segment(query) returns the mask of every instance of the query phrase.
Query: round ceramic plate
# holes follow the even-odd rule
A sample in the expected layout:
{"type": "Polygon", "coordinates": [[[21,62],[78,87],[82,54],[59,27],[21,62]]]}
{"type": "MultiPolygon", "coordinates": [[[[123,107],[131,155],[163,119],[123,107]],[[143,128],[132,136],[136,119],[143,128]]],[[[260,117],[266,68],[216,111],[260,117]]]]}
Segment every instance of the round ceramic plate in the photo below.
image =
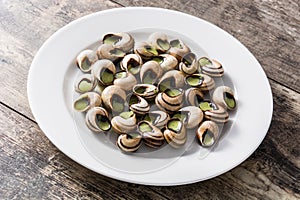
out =
{"type": "Polygon", "coordinates": [[[136,7],[107,10],[92,14],[76,20],[62,28],[50,37],[39,50],[33,61],[29,72],[28,83],[28,90],[29,102],[34,116],[40,127],[53,144],[72,159],[84,166],[98,173],[117,179],[130,182],[151,185],[180,185],[205,180],[224,173],[238,165],[251,155],[262,141],[266,134],[271,121],[273,107],[271,90],[266,76],[260,65],[252,54],[237,40],[221,29],[201,19],[175,11],[157,8],[140,8],[136,7]],[[155,31],[165,32],[170,38],[178,38],[187,43],[198,56],[205,55],[218,60],[223,64],[225,71],[223,82],[233,88],[238,100],[238,109],[230,114],[230,121],[224,127],[220,140],[214,148],[208,149],[201,148],[195,141],[194,136],[190,136],[188,144],[184,149],[175,152],[167,148],[153,152],[142,151],[136,154],[122,154],[113,143],[113,139],[106,135],[97,135],[91,132],[85,127],[83,115],[76,113],[72,110],[72,103],[74,96],[73,84],[78,72],[74,59],[80,51],[100,41],[101,36],[108,32],[129,32],[138,40],[145,40],[150,33],[155,31]]]}

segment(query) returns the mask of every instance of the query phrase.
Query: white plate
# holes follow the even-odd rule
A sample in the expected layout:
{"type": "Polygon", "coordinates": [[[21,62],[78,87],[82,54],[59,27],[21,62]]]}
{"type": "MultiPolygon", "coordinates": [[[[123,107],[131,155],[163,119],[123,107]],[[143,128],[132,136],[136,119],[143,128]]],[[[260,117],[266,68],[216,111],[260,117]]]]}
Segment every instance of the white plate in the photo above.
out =
{"type": "Polygon", "coordinates": [[[251,155],[262,141],[266,134],[272,118],[273,103],[271,90],[265,74],[260,65],[252,54],[237,40],[221,29],[201,19],[175,11],[157,8],[136,8],[124,8],[107,10],[92,14],[76,20],[62,28],[50,37],[39,50],[33,61],[29,72],[28,83],[28,91],[29,101],[33,114],[41,128],[54,145],[71,158],[82,165],[98,173],[117,179],[130,182],[151,185],[180,185],[205,180],[224,173],[238,165],[251,155]],[[183,155],[169,156],[166,150],[163,154],[146,154],[128,155],[120,153],[109,141],[108,137],[101,140],[82,126],[74,122],[83,121],[83,117],[72,112],[73,90],[73,82],[78,73],[73,60],[80,51],[99,40],[104,33],[127,31],[138,37],[142,37],[148,34],[150,30],[163,30],[173,37],[183,38],[197,54],[206,55],[221,61],[225,69],[225,84],[233,86],[238,98],[238,110],[230,115],[230,121],[223,131],[223,136],[216,147],[211,152],[203,154],[205,150],[194,144],[183,155]],[[144,166],[148,170],[141,170],[144,166]]]}

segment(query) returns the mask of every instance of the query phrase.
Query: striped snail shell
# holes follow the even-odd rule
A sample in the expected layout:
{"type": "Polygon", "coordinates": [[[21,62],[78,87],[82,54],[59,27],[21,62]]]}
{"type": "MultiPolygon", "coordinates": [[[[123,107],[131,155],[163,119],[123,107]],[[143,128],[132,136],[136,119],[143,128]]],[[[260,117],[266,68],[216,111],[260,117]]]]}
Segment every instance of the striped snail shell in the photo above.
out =
{"type": "Polygon", "coordinates": [[[186,129],[182,121],[176,118],[173,118],[169,120],[166,126],[166,130],[164,130],[164,137],[168,144],[175,148],[178,148],[185,144],[185,143],[187,139],[186,129]]]}
{"type": "Polygon", "coordinates": [[[87,127],[91,130],[95,132],[105,132],[110,130],[111,129],[111,125],[110,120],[109,120],[107,111],[104,108],[100,107],[93,107],[87,112],[85,120],[87,127]]]}
{"type": "Polygon", "coordinates": [[[202,72],[203,73],[212,77],[222,77],[224,73],[224,70],[221,64],[217,61],[212,59],[212,60],[206,57],[201,57],[198,61],[199,64],[202,72]]]}
{"type": "Polygon", "coordinates": [[[200,144],[201,145],[205,147],[209,147],[213,145],[215,143],[219,136],[219,130],[218,126],[215,122],[211,121],[204,121],[199,127],[196,132],[196,135],[200,144]]]}
{"type": "Polygon", "coordinates": [[[225,108],[214,103],[208,100],[207,100],[200,102],[199,106],[203,112],[206,119],[211,120],[218,123],[224,123],[228,122],[229,118],[229,115],[225,108]]]}
{"type": "Polygon", "coordinates": [[[177,89],[173,88],[175,89],[168,89],[164,91],[166,92],[162,92],[158,94],[155,100],[156,106],[161,110],[170,113],[174,112],[182,108],[183,102],[183,96],[184,94],[182,89],[177,89]]]}
{"type": "Polygon", "coordinates": [[[236,105],[236,102],[233,90],[230,87],[226,86],[218,86],[214,91],[212,97],[213,102],[223,107],[223,108],[227,108],[227,109],[231,110],[235,109],[236,105]]]}
{"type": "Polygon", "coordinates": [[[75,100],[73,104],[73,108],[77,111],[82,112],[84,112],[91,108],[96,107],[101,105],[102,99],[101,101],[101,97],[98,93],[94,92],[89,92],[82,94],[75,100]]]}
{"type": "Polygon", "coordinates": [[[116,143],[120,150],[124,151],[125,152],[132,152],[137,151],[140,146],[141,146],[142,142],[142,136],[137,132],[131,132],[127,134],[123,134],[119,135],[119,136],[116,143]]]}
{"type": "Polygon", "coordinates": [[[143,98],[137,95],[133,94],[129,94],[127,97],[127,101],[130,108],[130,110],[131,110],[138,115],[143,115],[149,112],[150,108],[150,106],[148,102],[143,98]]]}
{"type": "Polygon", "coordinates": [[[126,111],[128,112],[124,112],[120,113],[120,115],[113,117],[111,121],[112,126],[115,131],[120,134],[125,133],[127,133],[135,129],[136,128],[136,124],[137,120],[136,119],[136,115],[131,111],[126,111]]]}
{"type": "Polygon", "coordinates": [[[164,144],[164,139],[163,134],[160,129],[155,126],[149,122],[144,120],[138,123],[138,131],[142,134],[143,138],[145,144],[150,147],[157,148],[164,144]]]}

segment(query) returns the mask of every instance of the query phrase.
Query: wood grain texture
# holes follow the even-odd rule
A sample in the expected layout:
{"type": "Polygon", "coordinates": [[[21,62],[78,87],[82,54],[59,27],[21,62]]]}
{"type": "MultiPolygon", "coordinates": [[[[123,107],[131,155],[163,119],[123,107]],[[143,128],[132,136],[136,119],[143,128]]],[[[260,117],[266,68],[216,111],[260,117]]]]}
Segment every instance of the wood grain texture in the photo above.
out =
{"type": "MultiPolygon", "coordinates": [[[[145,6],[160,7],[177,10],[202,18],[216,25],[230,33],[240,41],[251,51],[261,64],[265,71],[268,77],[279,82],[284,85],[300,93],[300,83],[299,79],[300,75],[300,14],[300,2],[296,0],[279,1],[271,0],[262,1],[258,0],[254,1],[236,1],[232,0],[226,1],[217,0],[209,1],[185,0],[176,1],[170,0],[151,1],[145,0],[115,0],[113,1],[125,6],[145,6]]],[[[201,32],[198,36],[201,37],[201,32]]]]}
{"type": "Polygon", "coordinates": [[[121,199],[165,199],[257,199],[295,199],[300,198],[299,183],[300,174],[299,151],[298,145],[300,141],[300,135],[295,133],[300,131],[300,124],[293,118],[299,118],[300,109],[299,94],[283,87],[271,80],[272,89],[274,94],[274,118],[268,135],[258,150],[246,161],[241,165],[223,175],[207,181],[188,185],[172,187],[149,187],[117,181],[95,173],[81,166],[70,159],[54,147],[41,131],[35,123],[23,117],[6,107],[0,105],[0,119],[2,123],[0,135],[0,183],[0,199],[28,199],[53,198],[104,199],[108,198],[121,199]],[[287,109],[291,111],[287,114],[283,114],[287,109]],[[282,138],[290,138],[283,141],[282,138]],[[288,141],[296,141],[291,143],[288,141]]]}
{"type": "Polygon", "coordinates": [[[164,199],[163,197],[144,186],[122,182],[105,177],[89,170],[76,163],[67,157],[53,146],[36,124],[12,111],[0,104],[0,119],[1,123],[0,142],[0,199],[63,199],[109,199],[164,199]]]}
{"type": "Polygon", "coordinates": [[[14,0],[0,2],[0,64],[1,68],[0,79],[0,123],[0,199],[162,199],[300,199],[300,193],[300,151],[299,147],[300,139],[300,123],[299,64],[300,28],[299,3],[295,1],[222,1],[218,0],[210,1],[183,0],[179,1],[162,0],[158,2],[150,1],[117,0],[113,2],[105,0],[94,1],[90,0],[58,0],[26,0],[21,2],[14,0]],[[270,79],[274,97],[274,111],[272,124],[264,141],[257,151],[246,161],[239,166],[225,174],[211,180],[188,185],[173,187],[154,187],[144,186],[122,182],[97,174],[81,166],[70,159],[54,147],[41,131],[33,120],[27,100],[26,85],[28,70],[34,55],[45,40],[53,33],[67,23],[84,15],[101,10],[120,6],[120,4],[126,6],[156,6],[175,9],[203,18],[217,25],[232,34],[248,47],[261,63],[270,79]]]}
{"type": "Polygon", "coordinates": [[[1,84],[0,91],[0,102],[4,102],[12,108],[33,119],[30,109],[28,106],[26,87],[28,71],[34,56],[45,40],[61,27],[72,21],[85,15],[105,9],[119,7],[118,5],[106,0],[101,1],[85,0],[80,0],[76,1],[68,0],[57,1],[51,0],[37,1],[39,0],[29,0],[20,2],[15,0],[0,1],[0,64],[1,68],[0,79],[1,84]]]}

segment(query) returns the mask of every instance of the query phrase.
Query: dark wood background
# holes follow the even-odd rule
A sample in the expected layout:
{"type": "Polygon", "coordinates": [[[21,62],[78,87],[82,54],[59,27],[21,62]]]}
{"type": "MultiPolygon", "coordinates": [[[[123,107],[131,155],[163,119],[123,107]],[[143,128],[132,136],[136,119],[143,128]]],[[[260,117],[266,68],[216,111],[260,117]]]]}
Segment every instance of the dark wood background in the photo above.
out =
{"type": "Polygon", "coordinates": [[[169,0],[152,1],[148,0],[76,0],[26,0],[21,2],[16,0],[2,0],[0,4],[0,120],[0,199],[105,199],[109,198],[118,199],[300,199],[300,125],[299,121],[300,117],[300,11],[299,0],[274,0],[234,1],[216,0],[212,1],[182,0],[177,1],[169,0]],[[146,186],[122,182],[97,174],[81,166],[67,157],[50,143],[38,126],[31,113],[27,99],[26,86],[28,71],[33,58],[39,48],[46,39],[57,30],[73,20],[96,11],[123,6],[154,6],[177,10],[197,16],[215,24],[230,33],[244,44],[260,62],[268,77],[274,97],[274,112],[271,126],[265,139],[253,155],[239,166],[220,176],[210,180],[193,184],[173,187],[164,187],[146,186]]]}

